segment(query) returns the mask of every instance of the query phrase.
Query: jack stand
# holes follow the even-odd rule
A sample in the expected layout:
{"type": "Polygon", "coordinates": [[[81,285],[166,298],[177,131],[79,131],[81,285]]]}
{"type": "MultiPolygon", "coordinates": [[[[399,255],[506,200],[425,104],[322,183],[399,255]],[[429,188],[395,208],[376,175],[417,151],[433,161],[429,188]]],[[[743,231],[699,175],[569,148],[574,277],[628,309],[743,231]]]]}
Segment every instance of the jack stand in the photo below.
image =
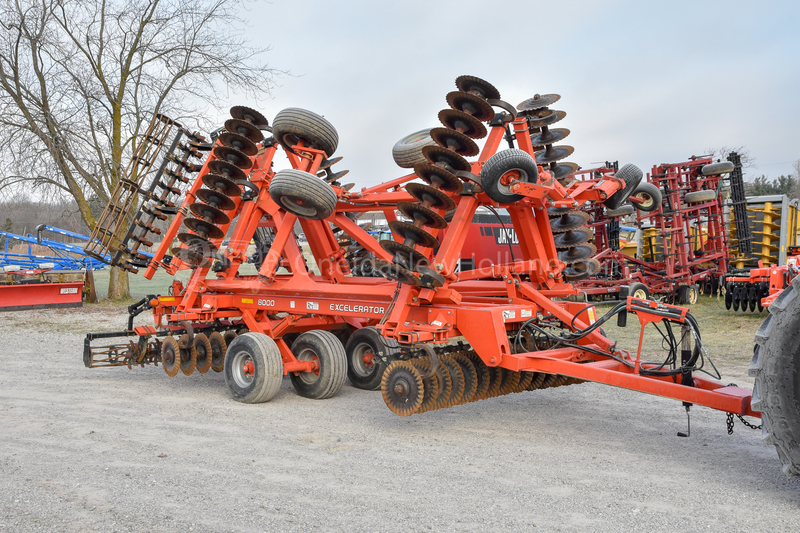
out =
{"type": "Polygon", "coordinates": [[[692,404],[687,402],[683,402],[686,411],[687,417],[687,433],[679,432],[677,434],[678,437],[690,437],[691,431],[690,408],[692,404]]]}

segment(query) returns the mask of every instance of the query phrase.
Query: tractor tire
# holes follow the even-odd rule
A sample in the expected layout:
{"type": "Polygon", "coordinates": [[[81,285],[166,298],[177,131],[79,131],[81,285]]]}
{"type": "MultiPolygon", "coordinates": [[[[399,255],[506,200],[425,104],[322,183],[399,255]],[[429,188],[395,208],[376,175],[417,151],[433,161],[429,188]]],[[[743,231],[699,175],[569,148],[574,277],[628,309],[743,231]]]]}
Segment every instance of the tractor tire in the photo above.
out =
{"type": "Polygon", "coordinates": [[[351,335],[346,344],[345,349],[348,365],[347,376],[354,387],[365,390],[380,390],[383,373],[388,365],[381,358],[388,358],[391,363],[399,352],[398,344],[395,339],[385,339],[374,326],[359,329],[351,335]],[[365,357],[371,355],[373,356],[370,361],[365,361],[365,357]]]}
{"type": "Polygon", "coordinates": [[[684,199],[686,203],[697,203],[710,201],[716,199],[716,191],[712,190],[703,190],[699,191],[690,192],[685,194],[684,199]]]}
{"type": "Polygon", "coordinates": [[[331,186],[312,174],[296,169],[287,169],[278,171],[270,183],[269,190],[271,198],[283,208],[301,218],[313,220],[322,220],[329,217],[334,211],[337,200],[337,195],[331,186]]]}
{"type": "Polygon", "coordinates": [[[422,153],[422,149],[428,146],[438,146],[430,135],[431,128],[426,128],[408,135],[399,140],[394,146],[392,150],[392,155],[395,162],[400,168],[412,168],[419,163],[427,163],[428,161],[422,153]]]}
{"type": "Polygon", "coordinates": [[[726,310],[730,310],[733,302],[732,284],[729,281],[725,286],[725,304],[726,310]]]}
{"type": "Polygon", "coordinates": [[[272,134],[285,150],[292,152],[291,146],[303,140],[307,146],[321,150],[329,157],[333,154],[338,146],[339,138],[336,129],[323,117],[305,109],[297,108],[288,108],[278,112],[273,121],[272,134]]]}
{"type": "Polygon", "coordinates": [[[634,213],[634,207],[631,205],[624,205],[616,209],[612,209],[606,208],[605,212],[606,216],[610,218],[626,216],[634,213]]]}
{"type": "Polygon", "coordinates": [[[797,296],[800,289],[800,277],[797,277],[773,302],[768,309],[769,314],[755,335],[754,355],[749,368],[749,375],[755,378],[751,406],[762,413],[762,438],[764,443],[774,445],[782,465],[782,470],[786,475],[800,476],[800,412],[800,300],[797,296]]]}
{"type": "Polygon", "coordinates": [[[631,196],[644,200],[644,203],[631,204],[638,210],[644,212],[649,212],[654,211],[661,207],[662,203],[662,197],[661,190],[654,184],[647,182],[641,182],[634,191],[631,196]]]}
{"type": "Polygon", "coordinates": [[[274,340],[262,333],[249,332],[238,336],[232,341],[228,347],[224,362],[224,372],[225,380],[233,398],[237,401],[244,403],[262,403],[270,400],[276,395],[280,388],[283,376],[283,364],[281,355],[278,347],[274,340]]]}
{"type": "Polygon", "coordinates": [[[289,373],[292,384],[299,395],[310,399],[324,399],[332,397],[339,392],[347,377],[347,358],[344,348],[338,338],[329,331],[321,330],[311,330],[298,336],[292,344],[291,349],[297,359],[301,361],[310,361],[317,360],[319,364],[319,371],[289,373]]]}
{"type": "Polygon", "coordinates": [[[629,285],[627,295],[633,297],[646,300],[650,298],[650,292],[648,288],[645,284],[638,282],[634,282],[629,285]]]}
{"type": "Polygon", "coordinates": [[[735,167],[734,163],[729,161],[724,161],[726,162],[721,162],[709,164],[702,167],[701,171],[704,176],[717,175],[722,174],[729,173],[733,171],[735,167]]]}
{"type": "Polygon", "coordinates": [[[621,207],[627,200],[630,195],[639,185],[643,177],[643,173],[639,168],[632,164],[627,164],[616,173],[614,177],[623,179],[625,186],[620,190],[611,195],[604,203],[607,209],[615,210],[621,207]]]}
{"type": "Polygon", "coordinates": [[[501,183],[500,178],[508,172],[514,170],[519,173],[519,181],[530,183],[536,183],[538,179],[538,167],[533,157],[523,150],[515,149],[508,149],[497,153],[486,161],[480,175],[482,185],[487,195],[493,200],[501,204],[512,204],[524,198],[524,196],[517,194],[512,194],[509,187],[501,183]]]}

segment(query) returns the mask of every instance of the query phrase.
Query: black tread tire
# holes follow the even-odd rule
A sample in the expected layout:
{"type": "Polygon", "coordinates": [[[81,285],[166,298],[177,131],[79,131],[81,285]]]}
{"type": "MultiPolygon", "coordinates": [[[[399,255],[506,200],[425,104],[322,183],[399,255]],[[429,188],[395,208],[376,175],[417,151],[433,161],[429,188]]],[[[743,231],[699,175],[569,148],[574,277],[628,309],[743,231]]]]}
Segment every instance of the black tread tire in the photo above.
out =
{"type": "Polygon", "coordinates": [[[224,372],[225,380],[233,398],[237,401],[244,403],[262,403],[270,400],[276,395],[280,388],[283,376],[283,364],[281,355],[278,347],[274,340],[262,333],[250,332],[237,336],[228,347],[224,364],[224,372]],[[253,376],[248,384],[241,370],[248,358],[253,361],[254,369],[253,376]]]}
{"type": "Polygon", "coordinates": [[[721,174],[729,173],[733,171],[735,167],[734,163],[729,161],[720,162],[709,164],[702,167],[701,171],[704,176],[716,175],[721,174]]]}
{"type": "Polygon", "coordinates": [[[524,196],[516,194],[511,194],[507,187],[500,183],[500,178],[507,172],[511,170],[519,170],[522,182],[535,183],[538,179],[538,167],[533,157],[525,151],[517,149],[508,149],[497,153],[487,160],[480,174],[482,187],[488,196],[493,200],[502,204],[510,204],[522,200],[524,196]]]}
{"type": "Polygon", "coordinates": [[[626,216],[634,213],[634,207],[631,205],[623,205],[616,209],[612,209],[606,208],[605,213],[607,217],[617,217],[626,216]]]}
{"type": "Polygon", "coordinates": [[[678,286],[676,293],[676,303],[679,305],[684,305],[688,303],[689,293],[689,286],[678,286]]]}
{"type": "Polygon", "coordinates": [[[625,203],[630,195],[638,186],[641,182],[643,175],[642,171],[636,166],[632,164],[626,164],[615,174],[615,178],[622,178],[626,185],[620,190],[610,196],[603,204],[609,209],[617,209],[625,203]]]}
{"type": "Polygon", "coordinates": [[[347,377],[347,358],[341,342],[333,333],[323,330],[313,330],[300,334],[292,343],[291,350],[299,360],[311,360],[305,358],[316,356],[319,362],[320,367],[318,375],[312,372],[294,373],[289,374],[292,384],[299,395],[310,399],[324,399],[332,397],[339,392],[347,377]]]}
{"type": "Polygon", "coordinates": [[[410,134],[404,137],[397,142],[392,149],[392,155],[395,162],[400,168],[412,168],[419,163],[428,163],[421,150],[427,146],[439,146],[430,135],[431,128],[426,128],[410,134]]]}
{"type": "Polygon", "coordinates": [[[685,194],[684,199],[686,203],[697,203],[710,201],[716,199],[717,195],[715,190],[703,190],[699,191],[689,192],[685,194]]]}
{"type": "Polygon", "coordinates": [[[322,220],[329,217],[334,211],[336,206],[337,196],[331,186],[312,174],[296,169],[286,169],[278,171],[271,181],[269,191],[271,198],[283,208],[299,217],[314,220],[322,220]],[[297,202],[302,200],[302,204],[297,202]]]}
{"type": "Polygon", "coordinates": [[[651,212],[656,210],[662,206],[662,194],[660,189],[656,185],[642,180],[633,192],[631,196],[639,196],[647,203],[641,204],[631,204],[638,210],[644,212],[651,212]]]}
{"type": "Polygon", "coordinates": [[[383,362],[382,358],[388,358],[390,364],[399,352],[399,345],[395,339],[385,339],[374,326],[362,328],[353,333],[347,341],[345,348],[348,363],[347,376],[353,386],[363,390],[380,390],[383,373],[388,365],[383,362]],[[363,363],[363,357],[367,348],[375,355],[372,366],[368,368],[363,363]]]}
{"type": "Polygon", "coordinates": [[[800,412],[800,300],[797,296],[800,289],[800,277],[796,277],[792,282],[773,302],[768,309],[769,314],[755,335],[754,355],[749,368],[749,375],[755,378],[751,407],[762,413],[762,438],[764,443],[774,445],[782,465],[782,470],[786,475],[800,476],[800,412]]]}
{"type": "Polygon", "coordinates": [[[286,108],[278,113],[273,120],[272,134],[285,150],[290,151],[292,145],[296,144],[298,139],[302,139],[313,148],[321,150],[329,157],[335,152],[339,141],[338,133],[331,123],[321,116],[308,110],[297,108],[286,108]]]}
{"type": "Polygon", "coordinates": [[[651,295],[649,289],[645,284],[638,282],[634,282],[629,285],[628,290],[628,296],[630,296],[649,300],[651,295]],[[636,296],[636,292],[642,292],[643,290],[644,296],[636,296]]]}
{"type": "Polygon", "coordinates": [[[732,283],[729,282],[725,284],[725,304],[726,310],[730,310],[733,302],[732,283]]]}

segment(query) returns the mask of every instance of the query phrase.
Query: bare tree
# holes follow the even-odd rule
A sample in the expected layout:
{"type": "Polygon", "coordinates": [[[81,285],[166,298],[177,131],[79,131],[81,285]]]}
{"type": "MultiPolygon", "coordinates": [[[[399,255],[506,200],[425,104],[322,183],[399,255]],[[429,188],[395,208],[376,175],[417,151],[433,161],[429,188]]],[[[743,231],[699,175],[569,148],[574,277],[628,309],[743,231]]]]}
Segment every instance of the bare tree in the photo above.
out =
{"type": "Polygon", "coordinates": [[[750,168],[754,166],[756,158],[752,156],[749,149],[744,146],[730,147],[724,146],[719,148],[710,148],[706,150],[706,153],[710,155],[715,161],[726,161],[728,156],[732,152],[736,152],[740,157],[743,168],[750,168]]]}
{"type": "MultiPolygon", "coordinates": [[[[129,157],[153,114],[162,113],[180,121],[198,116],[197,110],[214,101],[222,90],[233,90],[254,98],[270,91],[279,72],[256,60],[266,49],[250,46],[242,35],[241,0],[0,0],[0,154],[0,189],[21,187],[45,195],[74,198],[81,216],[90,229],[96,223],[89,204],[106,203],[117,184],[129,157]]],[[[127,273],[114,267],[109,287],[109,298],[128,297],[127,273]]]]}

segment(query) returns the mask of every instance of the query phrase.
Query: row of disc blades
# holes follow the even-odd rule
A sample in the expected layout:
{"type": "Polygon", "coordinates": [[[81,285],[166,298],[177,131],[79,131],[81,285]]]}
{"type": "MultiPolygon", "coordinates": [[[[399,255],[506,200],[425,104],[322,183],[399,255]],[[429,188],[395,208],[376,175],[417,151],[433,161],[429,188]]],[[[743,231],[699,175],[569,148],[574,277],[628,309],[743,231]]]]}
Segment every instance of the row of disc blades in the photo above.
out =
{"type": "Polygon", "coordinates": [[[562,120],[566,115],[565,111],[553,110],[548,107],[560,99],[560,94],[550,94],[538,95],[524,101],[517,106],[517,110],[527,118],[531,134],[531,141],[534,147],[536,163],[543,166],[545,170],[549,170],[562,185],[567,186],[568,177],[580,168],[577,164],[559,161],[569,156],[574,152],[573,146],[563,145],[554,146],[554,144],[563,140],[570,134],[570,130],[563,128],[551,128],[552,125],[562,120]]]}
{"type": "Polygon", "coordinates": [[[208,162],[208,172],[202,178],[205,188],[199,189],[196,193],[197,202],[191,204],[189,208],[193,216],[185,219],[184,224],[190,232],[180,232],[177,237],[183,245],[172,248],[174,256],[193,267],[208,268],[216,258],[224,267],[227,261],[218,251],[218,247],[211,241],[222,239],[226,232],[220,227],[226,227],[231,221],[230,213],[235,210],[237,205],[234,199],[242,194],[241,184],[246,184],[247,172],[254,166],[251,157],[258,153],[258,144],[264,140],[263,130],[269,127],[267,119],[257,111],[243,106],[234,106],[230,111],[232,118],[225,122],[225,131],[218,136],[219,144],[212,149],[215,160],[208,162]]]}
{"type": "Polygon", "coordinates": [[[562,375],[530,372],[518,372],[498,367],[488,367],[474,351],[461,351],[438,356],[436,370],[430,373],[431,361],[428,357],[392,362],[384,372],[381,384],[382,395],[386,404],[392,412],[400,416],[407,416],[513,393],[573,384],[582,381],[562,375]]]}
{"type": "Polygon", "coordinates": [[[558,259],[566,264],[563,273],[566,281],[573,282],[592,276],[600,269],[600,263],[592,257],[597,253],[595,245],[589,242],[593,237],[593,231],[587,224],[590,220],[590,216],[586,212],[562,208],[549,208],[548,213],[556,247],[558,251],[558,259]]]}
{"type": "Polygon", "coordinates": [[[442,110],[437,116],[444,127],[430,129],[430,136],[438,146],[426,146],[421,152],[427,161],[414,166],[414,172],[424,183],[408,183],[405,189],[417,202],[399,202],[397,208],[411,222],[393,221],[389,223],[390,229],[402,238],[402,242],[386,240],[381,242],[381,246],[394,257],[392,262],[373,258],[372,263],[374,270],[389,279],[416,286],[437,287],[443,284],[444,278],[429,267],[430,262],[425,254],[414,247],[433,248],[439,247],[439,240],[423,228],[444,229],[448,224],[439,213],[454,209],[456,204],[450,195],[459,194],[463,188],[463,183],[456,173],[471,170],[472,166],[465,158],[477,155],[480,150],[474,140],[487,136],[487,130],[483,122],[490,120],[495,116],[490,100],[499,99],[500,95],[496,88],[489,83],[473,76],[461,76],[456,79],[457,90],[445,96],[450,108],[442,110]]]}

